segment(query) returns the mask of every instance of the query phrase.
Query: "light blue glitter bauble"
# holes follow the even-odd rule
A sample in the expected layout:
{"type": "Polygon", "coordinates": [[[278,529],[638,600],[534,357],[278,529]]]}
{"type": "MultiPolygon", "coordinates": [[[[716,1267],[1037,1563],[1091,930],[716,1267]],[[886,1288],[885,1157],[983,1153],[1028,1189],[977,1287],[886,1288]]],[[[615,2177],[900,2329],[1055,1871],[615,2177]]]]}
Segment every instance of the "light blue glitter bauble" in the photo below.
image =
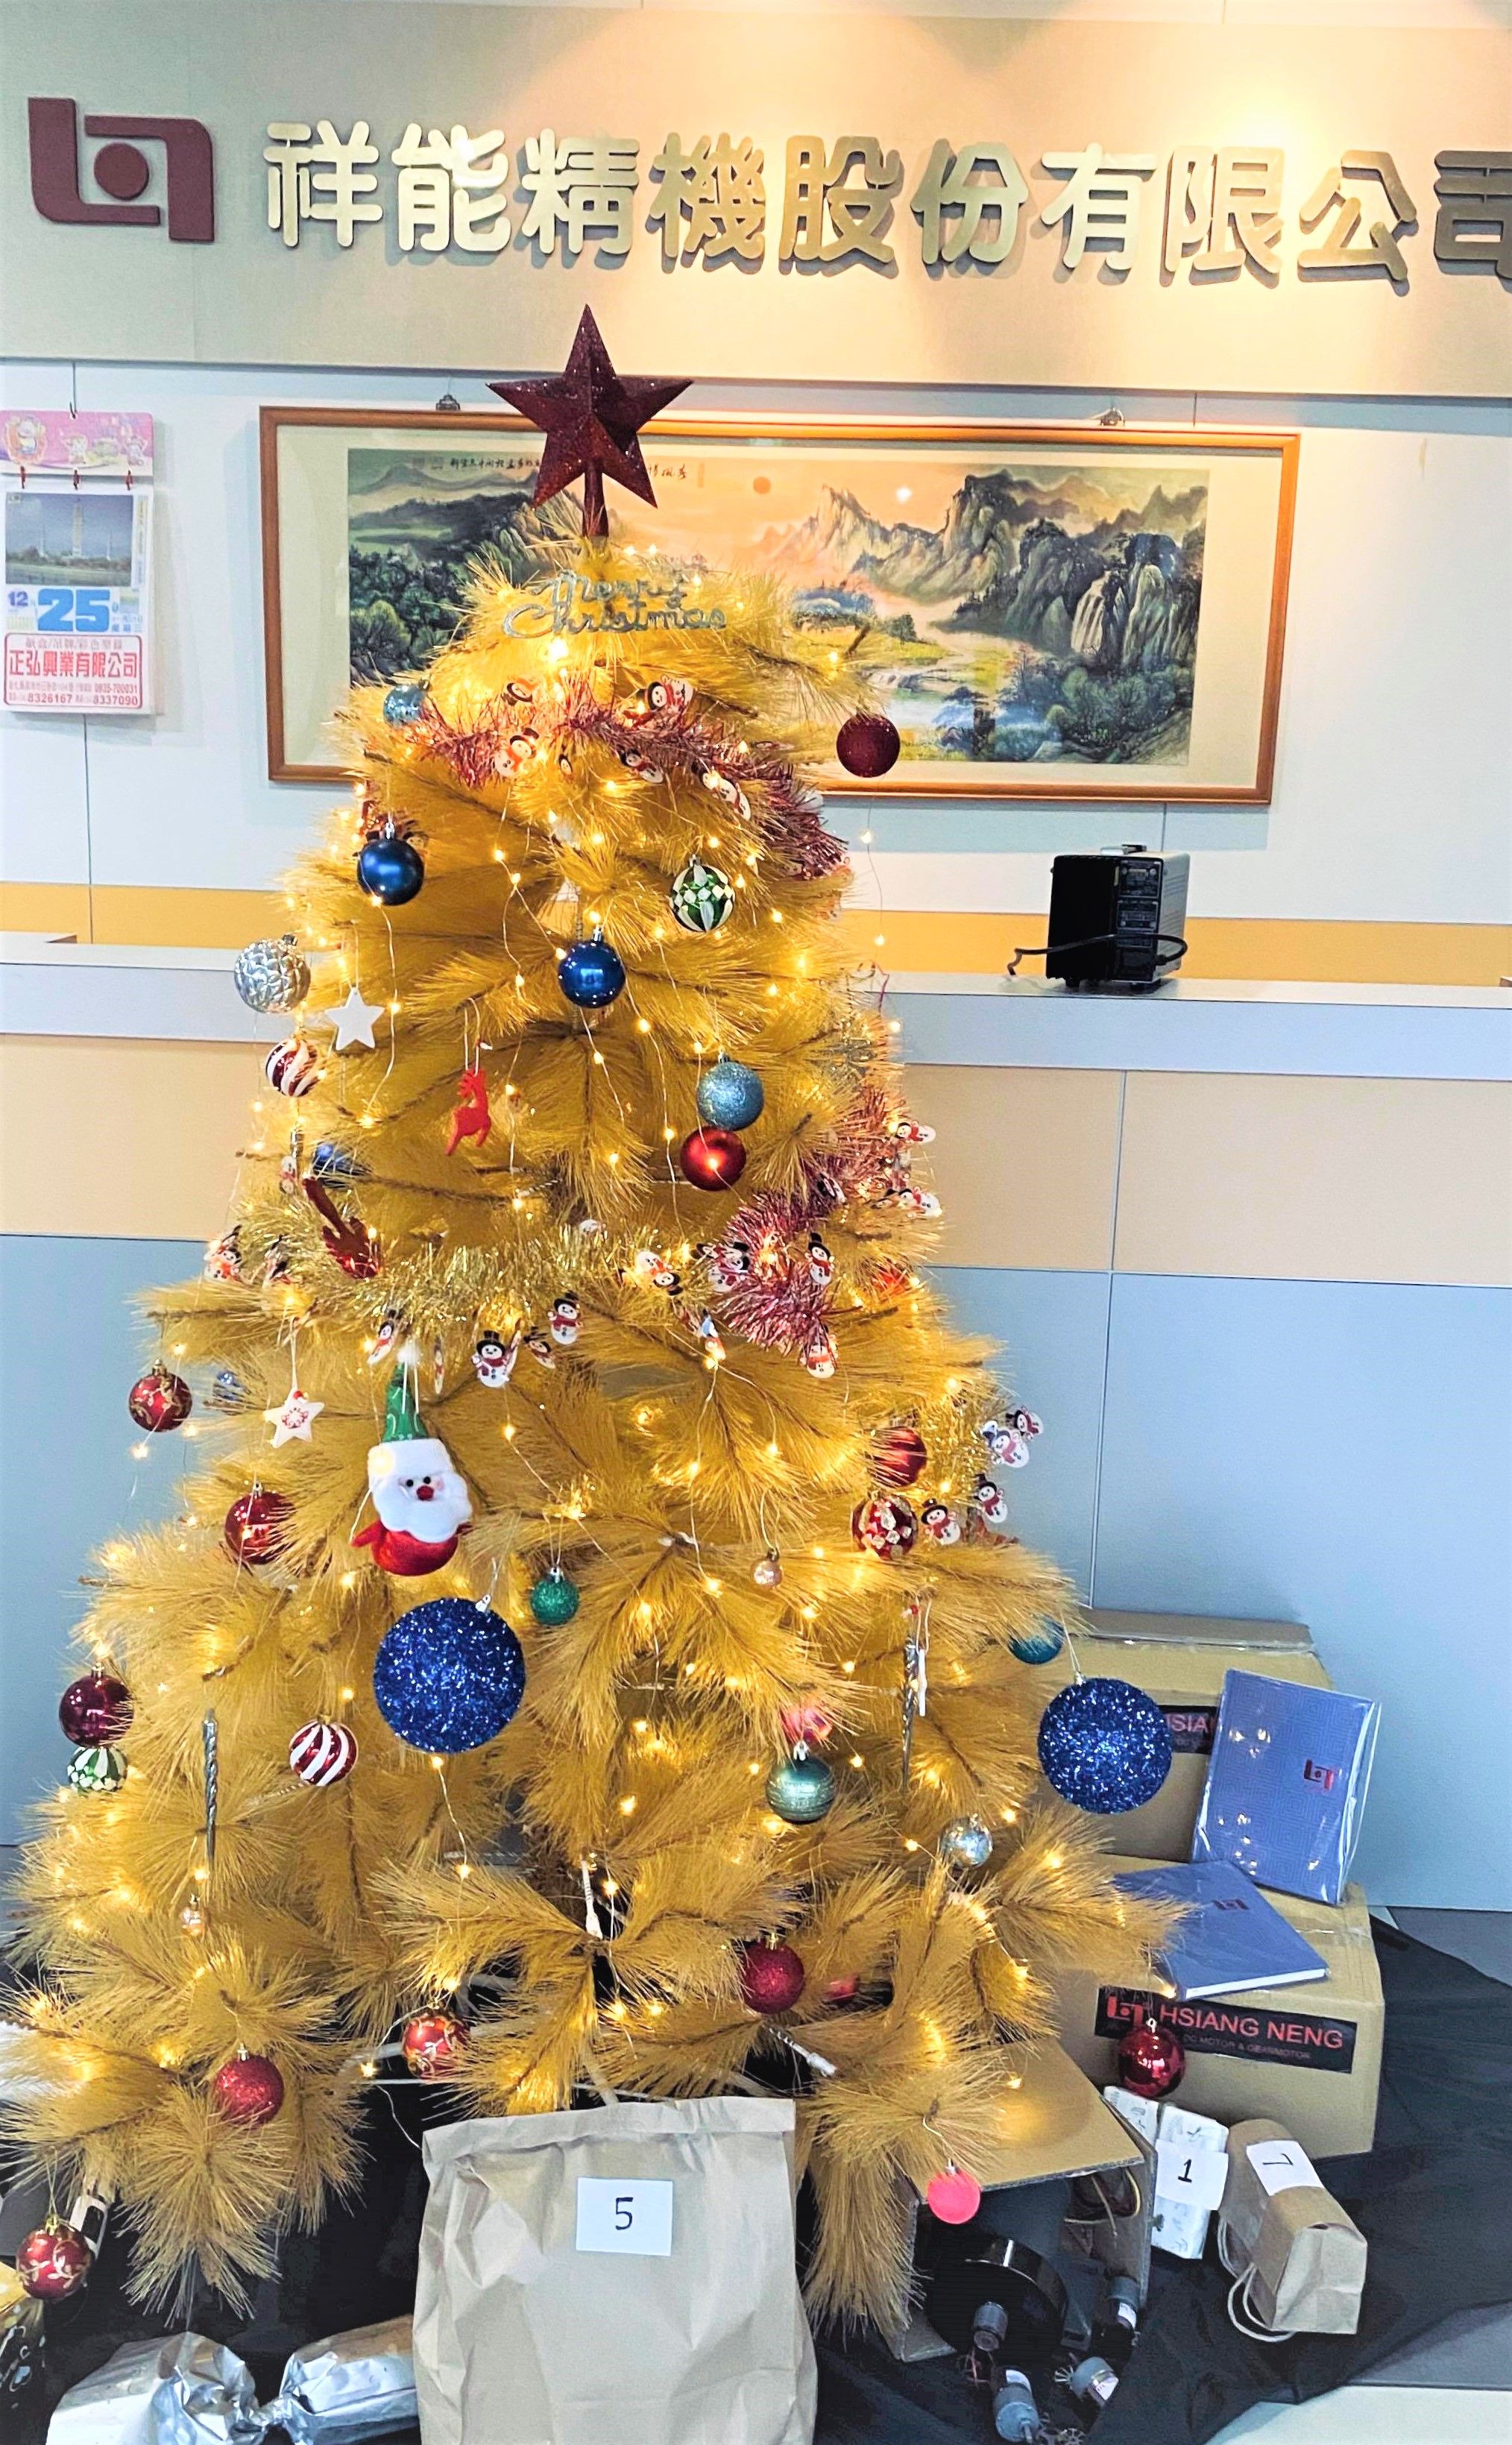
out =
{"type": "Polygon", "coordinates": [[[623,961],[598,930],[588,939],[573,945],[565,955],[557,968],[558,983],[566,999],[576,1007],[598,1009],[610,1005],[625,989],[626,979],[623,961]]]}
{"type": "Polygon", "coordinates": [[[1044,1620],[1035,1629],[1014,1637],[1009,1641],[1010,1652],[1018,1660],[1031,1665],[1041,1665],[1052,1661],[1060,1653],[1065,1643],[1065,1632],[1058,1623],[1044,1620]]]}
{"type": "Polygon", "coordinates": [[[1099,1815],[1120,1813],[1141,1805],[1161,1788],[1171,1764],[1173,1744],[1163,1713],[1148,1695],[1120,1679],[1097,1677],[1077,1682],[1059,1692],[1044,1711],[1038,1733],[1038,1755],[1046,1777],[1059,1796],[1086,1811],[1099,1815]]]}
{"type": "Polygon", "coordinates": [[[764,1091],[760,1077],[751,1067],[723,1056],[700,1079],[695,1096],[700,1119],[704,1125],[736,1130],[749,1126],[759,1117],[764,1107],[764,1091]]]}
{"type": "Polygon", "coordinates": [[[780,1760],[770,1771],[765,1785],[766,1800],[775,1814],[789,1823],[803,1824],[815,1821],[827,1813],[835,1797],[835,1778],[824,1760],[811,1754],[780,1760]]]}
{"type": "Polygon", "coordinates": [[[380,1644],[373,1667],[374,1694],[384,1720],[400,1738],[422,1751],[450,1755],[472,1749],[494,1739],[514,1716],[524,1690],[526,1675],[522,1651],[513,1630],[490,1609],[459,1596],[436,1599],[410,1610],[390,1628],[380,1644]]]}
{"type": "Polygon", "coordinates": [[[533,1584],[529,1593],[530,1607],[534,1619],[544,1627],[563,1626],[575,1616],[580,1607],[581,1594],[575,1583],[559,1570],[546,1574],[533,1584]]]}
{"type": "Polygon", "coordinates": [[[401,682],[391,687],[384,696],[383,706],[383,719],[392,726],[405,726],[417,720],[425,708],[426,689],[420,682],[401,682]]]}

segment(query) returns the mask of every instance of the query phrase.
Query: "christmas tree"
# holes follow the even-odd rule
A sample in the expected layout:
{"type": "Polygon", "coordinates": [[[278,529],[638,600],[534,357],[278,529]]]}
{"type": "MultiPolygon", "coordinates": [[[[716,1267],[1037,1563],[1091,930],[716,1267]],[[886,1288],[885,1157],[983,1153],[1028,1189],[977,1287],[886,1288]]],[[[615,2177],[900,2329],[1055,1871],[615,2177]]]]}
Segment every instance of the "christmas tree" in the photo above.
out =
{"type": "MultiPolygon", "coordinates": [[[[906,2288],[907,2189],[969,2202],[973,2158],[1011,2141],[1015,2067],[1049,2025],[1049,1975],[1063,1958],[1137,1978],[1148,1924],[1106,1882],[1095,1822],[1040,1780],[1036,1665],[1056,1652],[1071,1596],[1058,1572],[1006,1536],[995,1465],[1018,1462],[1036,1422],[1005,1403],[921,1272],[937,1211],[875,997],[854,978],[836,920],[848,872],[794,759],[842,736],[852,764],[875,771],[896,742],[865,705],[857,641],[799,627],[768,585],[618,549],[604,533],[602,473],[648,492],[635,429],[677,386],[619,384],[589,327],[563,382],[512,394],[550,430],[540,495],[586,473],[587,533],[522,584],[480,569],[464,629],[421,678],[351,700],[355,801],[289,886],[298,941],[253,945],[237,973],[249,999],[297,1013],[251,1136],[233,1222],[197,1281],[154,1299],[164,1360],[132,1395],[148,1430],[175,1433],[194,1400],[201,1438],[175,1522],[106,1549],[64,1721],[81,1746],[23,1872],[31,1968],[20,2136],[64,2203],[80,2181],[120,2203],[144,2297],[198,2269],[231,2293],[275,2262],[279,2233],[358,2176],[368,2084],[411,2074],[450,2083],[458,2112],[541,2112],[609,2090],[654,2098],[752,2083],[793,2094],[819,2214],[809,2288],[819,2309],[896,2314],[906,2288]]],[[[1046,1762],[1093,1809],[1143,1796],[1161,1734],[1130,1720],[1062,1726],[1046,1762]]]]}

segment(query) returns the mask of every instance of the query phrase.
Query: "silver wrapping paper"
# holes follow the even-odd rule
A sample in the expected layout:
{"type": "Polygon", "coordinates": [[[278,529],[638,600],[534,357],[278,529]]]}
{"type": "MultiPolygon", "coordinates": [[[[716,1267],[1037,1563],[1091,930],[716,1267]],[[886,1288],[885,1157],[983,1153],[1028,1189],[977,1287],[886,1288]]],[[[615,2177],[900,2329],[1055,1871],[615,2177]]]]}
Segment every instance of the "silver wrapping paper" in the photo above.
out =
{"type": "Polygon", "coordinates": [[[411,2321],[407,2317],[326,2339],[291,2355],[276,2397],[260,2406],[249,2370],[230,2348],[191,2332],[121,2348],[104,2366],[65,2395],[48,2428],[47,2445],[255,2445],[273,2429],[283,2430],[294,2445],[358,2445],[415,2424],[417,2410],[411,2354],[411,2321]]]}

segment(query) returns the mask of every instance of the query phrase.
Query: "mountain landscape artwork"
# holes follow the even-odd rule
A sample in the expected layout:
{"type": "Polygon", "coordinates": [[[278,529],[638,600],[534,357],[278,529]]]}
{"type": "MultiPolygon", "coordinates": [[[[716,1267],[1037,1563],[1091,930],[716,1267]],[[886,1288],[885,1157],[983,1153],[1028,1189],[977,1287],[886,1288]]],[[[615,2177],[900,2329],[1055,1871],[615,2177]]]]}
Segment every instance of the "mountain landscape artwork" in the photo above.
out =
{"type": "MultiPolygon", "coordinates": [[[[795,598],[800,617],[863,661],[875,696],[898,726],[904,748],[893,780],[916,787],[975,766],[987,786],[1009,767],[1186,766],[1200,626],[1210,472],[1192,453],[1116,452],[1090,438],[1084,451],[910,446],[703,439],[663,443],[646,451],[660,507],[616,501],[620,537],[676,560],[751,567],[779,579],[795,598]]],[[[423,664],[453,631],[471,562],[487,551],[517,580],[542,569],[550,545],[570,536],[577,513],[566,495],[533,509],[536,449],[521,445],[467,449],[351,447],[348,453],[347,501],[350,663],[353,679],[384,677],[423,664]]]]}

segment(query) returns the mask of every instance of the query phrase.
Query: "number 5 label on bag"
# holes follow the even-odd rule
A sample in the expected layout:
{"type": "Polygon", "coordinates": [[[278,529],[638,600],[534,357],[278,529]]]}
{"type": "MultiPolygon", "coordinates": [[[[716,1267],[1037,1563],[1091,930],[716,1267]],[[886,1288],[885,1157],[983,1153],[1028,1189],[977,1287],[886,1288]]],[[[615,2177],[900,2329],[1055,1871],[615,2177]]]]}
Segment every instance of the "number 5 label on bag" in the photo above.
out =
{"type": "Polygon", "coordinates": [[[576,2251],[663,2256],[671,2255],[674,2183],[667,2179],[577,2177],[576,2251]]]}

